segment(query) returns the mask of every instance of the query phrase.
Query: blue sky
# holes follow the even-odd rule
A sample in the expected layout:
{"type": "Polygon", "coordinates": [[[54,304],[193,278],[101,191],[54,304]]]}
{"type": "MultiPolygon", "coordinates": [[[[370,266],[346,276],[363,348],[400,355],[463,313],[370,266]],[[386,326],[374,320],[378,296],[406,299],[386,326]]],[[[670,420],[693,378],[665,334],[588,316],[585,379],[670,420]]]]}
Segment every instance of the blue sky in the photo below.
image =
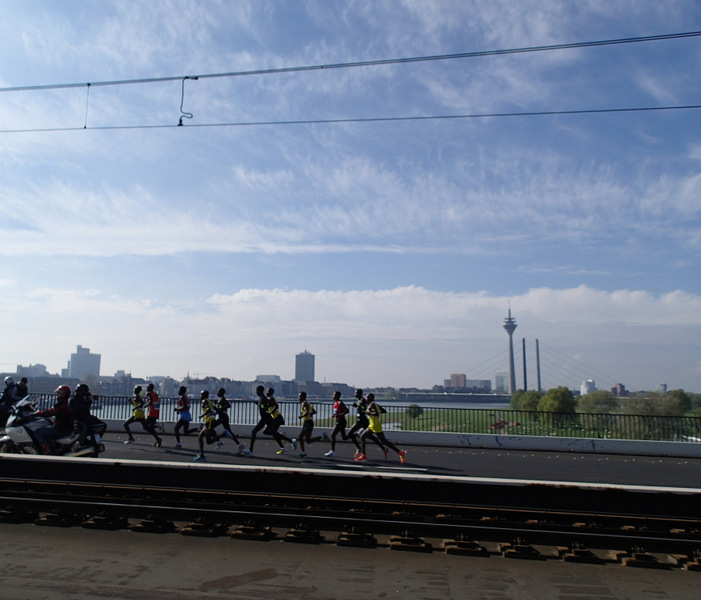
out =
{"type": "Polygon", "coordinates": [[[501,326],[510,305],[517,322],[518,361],[524,337],[534,386],[534,341],[539,339],[544,386],[578,386],[591,377],[604,389],[620,381],[631,389],[653,389],[660,383],[701,393],[701,111],[697,109],[621,113],[328,123],[317,121],[701,105],[701,38],[373,66],[186,80],[182,77],[509,49],[701,31],[699,2],[390,0],[359,1],[76,1],[0,0],[0,306],[4,314],[0,370],[38,362],[57,373],[79,343],[102,355],[103,375],[123,368],[137,376],[200,374],[249,380],[262,373],[294,377],[294,355],[306,349],[316,355],[317,379],[363,386],[433,386],[457,372],[483,380],[506,368],[506,335],[501,326]],[[100,87],[86,83],[167,78],[175,80],[100,87]],[[7,88],[76,83],[76,88],[11,91],[7,88]]]}

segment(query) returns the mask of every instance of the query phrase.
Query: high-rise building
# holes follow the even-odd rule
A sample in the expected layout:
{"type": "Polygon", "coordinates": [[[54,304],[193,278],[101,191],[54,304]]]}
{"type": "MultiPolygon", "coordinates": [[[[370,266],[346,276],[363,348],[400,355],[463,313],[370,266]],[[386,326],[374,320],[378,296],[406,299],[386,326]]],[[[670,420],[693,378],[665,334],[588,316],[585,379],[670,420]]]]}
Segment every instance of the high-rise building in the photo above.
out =
{"type": "Polygon", "coordinates": [[[509,393],[513,395],[516,390],[516,382],[513,343],[513,333],[517,327],[516,321],[512,317],[510,308],[508,309],[508,318],[505,318],[503,326],[509,337],[509,393]]]}
{"type": "Polygon", "coordinates": [[[450,381],[450,388],[466,388],[466,374],[451,374],[450,381]]]}
{"type": "Polygon", "coordinates": [[[499,371],[495,375],[495,392],[500,393],[506,393],[508,390],[508,373],[499,371]]]}
{"type": "Polygon", "coordinates": [[[582,396],[593,392],[597,391],[595,380],[591,379],[583,381],[580,387],[580,392],[582,396]]]}
{"type": "Polygon", "coordinates": [[[296,355],[295,366],[295,381],[300,382],[311,382],[315,381],[315,355],[305,350],[305,351],[296,355]]]}
{"type": "Polygon", "coordinates": [[[625,385],[621,383],[617,383],[612,387],[611,392],[614,396],[621,397],[623,397],[628,396],[628,392],[625,387],[625,385]]]}
{"type": "Polygon", "coordinates": [[[81,381],[85,380],[87,376],[92,376],[99,379],[100,369],[101,355],[91,353],[89,348],[84,348],[79,344],[75,353],[71,354],[67,369],[64,371],[67,377],[75,378],[81,381]]]}

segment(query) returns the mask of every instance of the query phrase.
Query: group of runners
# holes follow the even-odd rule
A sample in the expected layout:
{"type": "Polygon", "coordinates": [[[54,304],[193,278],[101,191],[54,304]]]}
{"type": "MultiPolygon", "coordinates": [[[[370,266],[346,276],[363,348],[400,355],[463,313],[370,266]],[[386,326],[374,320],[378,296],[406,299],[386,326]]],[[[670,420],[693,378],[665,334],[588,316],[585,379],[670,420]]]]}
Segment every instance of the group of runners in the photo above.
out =
{"type": "MultiPolygon", "coordinates": [[[[357,449],[352,459],[359,462],[367,461],[366,449],[368,440],[378,445],[386,460],[390,449],[397,453],[401,464],[405,459],[406,453],[387,439],[382,429],[381,416],[387,411],[375,401],[374,394],[370,393],[365,397],[361,389],[356,390],[355,399],[352,405],[356,413],[356,422],[348,429],[347,420],[350,410],[341,398],[341,392],[334,392],[332,417],[335,424],[330,437],[325,433],[319,436],[313,436],[315,410],[304,391],[299,394],[299,418],[302,422],[302,428],[297,438],[290,438],[280,431],[285,422],[272,388],[266,389],[261,385],[255,390],[259,419],[251,432],[248,449],[231,429],[228,411],[232,404],[225,398],[226,391],[223,387],[218,390],[216,399],[211,399],[208,391],[204,390],[200,393],[201,427],[190,428],[193,418],[186,386],[179,387],[176,411],[178,418],[174,430],[176,441],[174,449],[182,448],[181,435],[198,432],[199,452],[194,461],[206,461],[205,445],[216,444],[217,450],[223,444],[222,437],[227,436],[237,444],[239,456],[252,456],[257,437],[261,432],[272,437],[278,445],[277,454],[288,454],[286,443],[290,445],[300,459],[307,457],[307,445],[321,441],[330,442],[331,449],[323,454],[327,457],[336,457],[337,438],[351,441],[357,449]],[[221,435],[216,430],[220,426],[224,429],[221,435]]],[[[154,437],[154,446],[161,447],[163,441],[159,431],[160,403],[153,384],[149,384],[144,399],[141,386],[135,387],[132,399],[132,416],[123,424],[128,437],[124,443],[132,443],[134,439],[129,426],[136,422],[140,422],[145,431],[154,437]]]]}

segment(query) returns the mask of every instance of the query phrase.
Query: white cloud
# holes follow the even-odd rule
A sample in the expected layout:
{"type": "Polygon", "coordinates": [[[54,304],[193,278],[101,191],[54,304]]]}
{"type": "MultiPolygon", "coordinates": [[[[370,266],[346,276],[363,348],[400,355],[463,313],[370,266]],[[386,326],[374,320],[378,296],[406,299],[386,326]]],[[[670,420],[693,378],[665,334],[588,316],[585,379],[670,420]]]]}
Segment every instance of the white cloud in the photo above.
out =
{"type": "MultiPolygon", "coordinates": [[[[599,370],[635,388],[650,388],[673,375],[668,372],[686,365],[690,375],[673,385],[695,391],[701,390],[701,374],[697,372],[698,356],[685,355],[685,345],[694,344],[701,330],[701,297],[679,291],[659,296],[635,290],[600,291],[583,286],[560,290],[541,288],[508,298],[479,293],[446,293],[410,286],[392,289],[340,291],[249,289],[232,294],[214,294],[203,307],[186,306],[176,299],[165,306],[141,293],[139,298],[107,296],[95,290],[5,290],[4,302],[13,318],[5,335],[16,342],[2,350],[2,359],[43,363],[59,369],[72,344],[83,344],[102,354],[106,373],[124,368],[142,376],[159,373],[182,376],[188,371],[251,380],[259,373],[270,372],[293,378],[293,355],[305,348],[315,353],[322,372],[334,380],[359,385],[433,386],[453,372],[470,372],[487,361],[493,371],[505,369],[506,336],[501,327],[509,301],[518,323],[516,338],[540,339],[542,344],[576,361],[597,365],[599,370]],[[626,352],[640,362],[623,368],[614,366],[626,352]],[[33,319],[34,334],[25,335],[27,318],[33,319]],[[676,352],[672,344],[680,345],[682,353],[676,352]],[[637,356],[642,346],[646,355],[637,356]]],[[[566,383],[574,387],[591,375],[581,366],[566,383]]],[[[493,377],[493,372],[480,372],[476,378],[493,377]]]]}

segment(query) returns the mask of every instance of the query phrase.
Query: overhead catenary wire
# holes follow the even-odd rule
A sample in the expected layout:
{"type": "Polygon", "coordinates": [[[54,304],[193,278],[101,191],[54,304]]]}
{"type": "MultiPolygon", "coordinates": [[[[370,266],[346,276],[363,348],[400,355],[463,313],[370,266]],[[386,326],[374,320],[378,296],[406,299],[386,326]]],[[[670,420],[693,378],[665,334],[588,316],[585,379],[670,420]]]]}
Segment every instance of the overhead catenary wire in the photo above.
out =
{"type": "MultiPolygon", "coordinates": [[[[67,132],[82,130],[102,131],[138,129],[164,129],[183,126],[183,118],[191,119],[193,114],[183,110],[185,80],[301,72],[314,70],[347,68],[458,59],[603,46],[681,39],[701,36],[701,31],[687,32],[606,40],[468,52],[462,53],[329,64],[190,75],[77,83],[51,84],[0,88],[0,93],[26,91],[51,90],[87,87],[84,126],[1,129],[0,134],[67,132]],[[180,117],[177,124],[129,124],[88,127],[90,92],[91,87],[141,84],[177,81],[181,81],[180,117]]],[[[520,117],[556,116],[593,114],[688,110],[701,108],[701,104],[679,106],[625,107],[537,111],[507,112],[435,115],[389,116],[285,120],[190,123],[188,127],[208,128],[301,125],[323,125],[361,123],[394,122],[520,117]]]]}
{"type": "MultiPolygon", "coordinates": [[[[250,121],[188,124],[187,128],[248,127],[298,125],[319,125],[361,123],[392,122],[471,119],[518,117],[556,116],[617,113],[626,113],[664,111],[694,110],[701,109],[701,104],[692,105],[588,109],[491,113],[480,113],[445,115],[401,116],[389,116],[354,118],[322,119],[283,120],[275,121],[250,121]]],[[[181,121],[177,124],[149,124],[96,126],[8,129],[0,130],[0,134],[19,133],[40,133],[82,131],[86,130],[99,131],[139,129],[155,129],[184,128],[181,121]]]]}
{"type": "Polygon", "coordinates": [[[701,36],[701,31],[691,31],[678,33],[594,41],[491,50],[414,57],[396,58],[302,66],[263,69],[203,74],[102,81],[91,82],[51,84],[8,87],[0,87],[0,93],[24,91],[53,90],[90,86],[111,86],[155,83],[184,80],[184,78],[195,79],[220,78],[291,73],[310,71],[365,67],[447,60],[464,59],[492,56],[573,49],[680,39],[701,36]]]}

